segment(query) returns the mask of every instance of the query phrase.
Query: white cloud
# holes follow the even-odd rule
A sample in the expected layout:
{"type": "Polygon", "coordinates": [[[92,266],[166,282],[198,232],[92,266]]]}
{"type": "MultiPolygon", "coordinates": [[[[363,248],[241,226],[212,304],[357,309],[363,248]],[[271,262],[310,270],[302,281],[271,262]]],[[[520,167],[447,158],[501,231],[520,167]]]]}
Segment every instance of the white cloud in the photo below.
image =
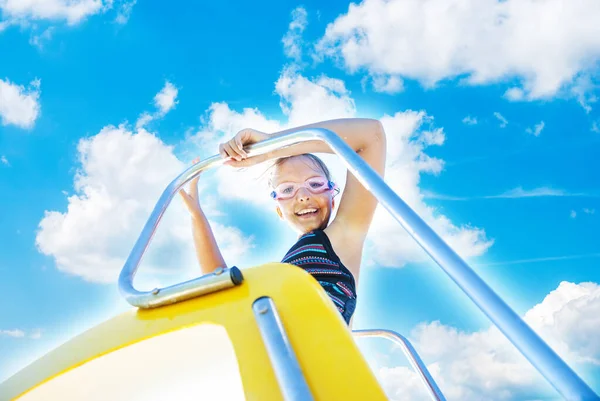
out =
{"type": "Polygon", "coordinates": [[[571,218],[576,218],[577,214],[575,210],[571,210],[570,215],[571,218]]]}
{"type": "MultiPolygon", "coordinates": [[[[505,337],[494,327],[474,333],[463,332],[436,322],[418,325],[411,333],[410,338],[448,399],[458,399],[467,401],[492,400],[538,399],[557,395],[554,391],[505,337]]],[[[597,334],[600,323],[600,285],[593,283],[578,284],[563,282],[540,303],[526,313],[524,319],[552,348],[572,366],[577,363],[589,363],[597,365],[600,361],[600,338],[597,334]]],[[[393,400],[408,399],[415,400],[426,399],[424,390],[415,373],[404,367],[379,367],[376,371],[387,393],[393,400]]]]}
{"type": "MultiPolygon", "coordinates": [[[[57,268],[61,271],[82,277],[86,280],[96,282],[115,282],[129,253],[163,190],[186,167],[174,155],[171,147],[164,144],[154,135],[142,129],[134,133],[123,127],[106,126],[95,136],[80,140],[78,149],[81,166],[75,177],[74,184],[75,194],[69,197],[66,212],[47,211],[39,226],[36,243],[41,252],[54,258],[57,268]]],[[[199,273],[193,249],[189,216],[178,197],[165,214],[142,263],[140,271],[185,274],[191,271],[196,277],[199,273]]],[[[227,262],[238,262],[252,245],[252,238],[246,238],[238,229],[211,222],[215,235],[227,262]]]]}
{"type": "Polygon", "coordinates": [[[302,34],[307,25],[307,12],[305,8],[299,6],[292,11],[292,20],[289,25],[288,30],[282,40],[284,47],[284,54],[288,57],[293,59],[298,63],[302,57],[302,34]]]}
{"type": "Polygon", "coordinates": [[[143,112],[140,116],[136,122],[136,129],[138,129],[142,128],[152,121],[154,120],[154,116],[151,114],[147,112],[143,112]]]}
{"type": "Polygon", "coordinates": [[[30,44],[35,46],[39,49],[42,50],[46,43],[49,42],[52,37],[54,31],[54,27],[50,27],[46,29],[40,34],[32,34],[32,35],[29,42],[30,44]]]}
{"type": "Polygon", "coordinates": [[[373,89],[377,92],[384,93],[393,94],[401,92],[403,89],[403,83],[402,79],[398,76],[394,75],[376,75],[372,77],[373,89]]]}
{"type": "Polygon", "coordinates": [[[525,95],[524,91],[520,88],[512,87],[507,90],[504,95],[508,100],[515,101],[520,101],[525,100],[526,95],[525,95]]]}
{"type": "Polygon", "coordinates": [[[599,100],[595,93],[600,87],[594,83],[589,75],[582,75],[577,77],[573,86],[571,90],[573,94],[576,98],[578,102],[584,109],[589,114],[592,110],[591,104],[595,103],[599,100]]]}
{"type": "Polygon", "coordinates": [[[40,81],[36,80],[32,81],[28,89],[21,85],[14,84],[7,80],[0,79],[0,118],[3,125],[15,125],[21,128],[28,129],[32,128],[40,113],[40,106],[39,102],[40,90],[40,81]]]}
{"type": "Polygon", "coordinates": [[[8,28],[8,26],[12,25],[12,22],[10,21],[0,21],[0,31],[1,33],[4,29],[8,28]]]}
{"type": "Polygon", "coordinates": [[[178,89],[170,82],[166,81],[165,85],[158,94],[154,98],[155,105],[159,111],[161,115],[164,115],[174,108],[177,103],[176,98],[178,94],[178,89]]]}
{"type": "Polygon", "coordinates": [[[484,197],[486,198],[521,198],[536,197],[559,196],[579,196],[583,194],[572,194],[560,189],[556,189],[547,187],[540,187],[529,190],[526,190],[521,187],[518,187],[498,195],[492,195],[484,197]]]}
{"type": "Polygon", "coordinates": [[[42,336],[42,330],[40,329],[36,329],[31,332],[29,337],[36,340],[41,338],[42,336]]]}
{"type": "Polygon", "coordinates": [[[342,80],[328,77],[324,75],[312,80],[305,77],[291,69],[285,69],[276,83],[276,91],[280,98],[280,106],[288,119],[287,125],[291,127],[312,123],[316,121],[356,116],[356,106],[342,80]]]}
{"type": "MultiPolygon", "coordinates": [[[[71,25],[75,25],[90,16],[105,10],[102,0],[30,0],[26,1],[18,0],[0,0],[0,9],[5,19],[17,21],[36,20],[64,20],[71,25]]],[[[108,1],[105,3],[113,3],[108,1]]]]}
{"type": "Polygon", "coordinates": [[[600,284],[588,282],[579,284],[567,282],[561,282],[558,288],[550,293],[544,300],[526,313],[524,319],[561,355],[567,360],[578,363],[591,363],[600,366],[600,339],[597,335],[600,324],[600,284]]]}
{"type": "Polygon", "coordinates": [[[5,330],[0,330],[0,337],[6,336],[4,337],[19,338],[28,338],[37,340],[41,338],[42,333],[41,329],[37,329],[31,330],[28,335],[26,330],[19,329],[5,330]]]}
{"type": "Polygon", "coordinates": [[[177,101],[178,90],[170,81],[166,81],[164,87],[154,96],[154,104],[157,110],[153,113],[145,112],[141,114],[136,123],[136,129],[142,128],[152,121],[165,116],[169,111],[173,109],[178,102],[177,101]]]}
{"type": "MultiPolygon", "coordinates": [[[[514,265],[518,265],[534,263],[557,261],[573,260],[577,259],[588,258],[595,258],[600,257],[600,253],[589,253],[585,254],[566,255],[560,256],[550,256],[531,258],[494,262],[482,263],[478,263],[472,266],[479,267],[503,266],[514,265]]],[[[576,212],[572,210],[571,214],[573,218],[576,217],[576,212]]]]}
{"type": "Polygon", "coordinates": [[[507,126],[508,122],[499,112],[494,112],[494,116],[500,121],[500,127],[503,128],[507,126]]]}
{"type": "Polygon", "coordinates": [[[353,73],[364,70],[370,75],[391,75],[418,80],[428,88],[443,80],[464,77],[463,81],[472,85],[517,81],[519,86],[508,90],[506,97],[516,99],[539,99],[559,95],[563,89],[580,100],[583,83],[592,75],[600,56],[600,5],[594,0],[567,2],[560,0],[537,1],[457,0],[436,0],[424,2],[416,0],[365,0],[357,4],[351,4],[347,12],[329,24],[323,37],[315,47],[320,57],[329,56],[341,61],[347,70],[353,73]]]}
{"type": "Polygon", "coordinates": [[[545,125],[544,121],[539,122],[541,123],[536,124],[533,128],[528,128],[527,127],[526,132],[535,136],[539,136],[543,129],[544,129],[545,125]]]}
{"type": "Polygon", "coordinates": [[[10,166],[10,164],[7,158],[3,155],[0,158],[0,162],[5,165],[8,166],[10,166]]]}
{"type": "MultiPolygon", "coordinates": [[[[442,129],[434,127],[432,118],[423,112],[407,111],[397,113],[392,116],[385,116],[380,119],[387,134],[388,156],[385,179],[387,184],[462,257],[469,257],[483,254],[494,242],[487,239],[484,230],[466,225],[459,227],[453,224],[449,219],[434,208],[426,205],[419,185],[422,174],[440,174],[443,168],[443,161],[429,156],[425,153],[426,147],[443,145],[445,135],[442,129]]],[[[401,266],[408,262],[423,261],[429,258],[424,252],[397,222],[380,206],[376,212],[369,236],[371,240],[367,245],[370,252],[371,263],[376,263],[386,266],[401,266]]]]}
{"type": "Polygon", "coordinates": [[[476,117],[467,116],[461,121],[465,124],[470,125],[475,125],[478,123],[476,117]]]}
{"type": "Polygon", "coordinates": [[[583,210],[584,213],[589,214],[595,214],[595,209],[585,208],[583,210]]]}
{"type": "Polygon", "coordinates": [[[25,337],[25,332],[22,330],[18,329],[15,329],[11,330],[0,330],[0,336],[6,336],[14,338],[21,338],[25,337]]]}
{"type": "Polygon", "coordinates": [[[437,199],[453,201],[466,201],[484,199],[513,199],[537,197],[598,197],[598,194],[592,193],[583,193],[569,192],[561,189],[557,189],[549,187],[539,187],[528,190],[521,187],[517,187],[499,194],[481,196],[477,195],[473,196],[454,196],[435,193],[428,191],[423,192],[425,198],[432,199],[437,199]]]}
{"type": "Polygon", "coordinates": [[[136,0],[133,0],[129,1],[123,1],[117,11],[117,15],[115,19],[115,22],[119,24],[123,25],[127,23],[131,15],[133,8],[135,5],[137,1],[136,0]]]}
{"type": "Polygon", "coordinates": [[[599,123],[595,121],[593,123],[592,121],[591,131],[593,132],[600,133],[600,123],[599,123]]]}

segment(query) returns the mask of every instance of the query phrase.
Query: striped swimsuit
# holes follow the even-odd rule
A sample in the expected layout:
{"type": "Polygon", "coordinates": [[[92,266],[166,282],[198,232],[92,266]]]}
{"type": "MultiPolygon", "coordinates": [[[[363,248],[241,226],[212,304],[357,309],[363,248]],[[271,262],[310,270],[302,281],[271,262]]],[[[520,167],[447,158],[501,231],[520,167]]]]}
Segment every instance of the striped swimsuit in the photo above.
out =
{"type": "Polygon", "coordinates": [[[324,289],[348,324],[356,306],[356,298],[355,281],[353,275],[343,264],[333,249],[328,237],[323,230],[316,230],[304,234],[288,252],[282,260],[282,263],[289,263],[300,267],[313,276],[324,289]]]}

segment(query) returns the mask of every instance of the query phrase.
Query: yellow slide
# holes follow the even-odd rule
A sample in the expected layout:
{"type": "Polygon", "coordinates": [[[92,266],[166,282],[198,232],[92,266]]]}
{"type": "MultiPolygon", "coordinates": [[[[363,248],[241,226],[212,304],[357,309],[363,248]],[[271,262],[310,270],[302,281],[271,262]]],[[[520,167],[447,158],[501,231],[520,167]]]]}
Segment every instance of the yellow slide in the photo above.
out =
{"type": "Polygon", "coordinates": [[[124,401],[147,400],[239,400],[257,401],[311,398],[315,400],[386,400],[385,395],[357,346],[349,329],[323,290],[311,276],[295,266],[275,263],[243,270],[244,280],[240,285],[174,304],[151,309],[136,309],[116,317],[82,334],[51,352],[0,385],[0,399],[26,401],[73,400],[124,401]]]}

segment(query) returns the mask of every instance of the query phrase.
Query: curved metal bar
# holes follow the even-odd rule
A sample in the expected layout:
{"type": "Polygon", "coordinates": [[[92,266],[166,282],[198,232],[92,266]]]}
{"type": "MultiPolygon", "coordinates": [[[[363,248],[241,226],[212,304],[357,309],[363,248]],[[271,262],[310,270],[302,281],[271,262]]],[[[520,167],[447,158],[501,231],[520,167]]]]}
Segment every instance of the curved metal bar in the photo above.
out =
{"type": "MultiPolygon", "coordinates": [[[[163,192],[145,225],[126,261],[120,274],[118,283],[120,292],[127,302],[136,307],[145,308],[151,308],[170,304],[242,283],[243,277],[237,266],[230,269],[218,270],[210,274],[185,282],[161,289],[155,289],[151,291],[137,291],[133,285],[133,280],[143,256],[151,240],[162,217],[173,198],[181,187],[205,170],[222,165],[225,160],[219,155],[215,155],[191,166],[172,181],[163,192]]],[[[254,156],[270,152],[283,147],[305,140],[317,139],[312,135],[304,133],[293,134],[267,140],[247,148],[249,156],[254,156]]]]}
{"type": "Polygon", "coordinates": [[[255,300],[252,307],[259,329],[275,374],[276,378],[285,401],[312,401],[313,397],[280,318],[274,303],[272,299],[268,297],[262,297],[255,300]]]}
{"type": "MultiPolygon", "coordinates": [[[[311,128],[270,138],[257,144],[248,146],[244,149],[250,157],[270,152],[283,147],[306,141],[319,140],[328,144],[334,153],[340,157],[348,169],[379,201],[411,236],[489,318],[560,394],[567,400],[600,400],[587,384],[520,318],[432,229],[404,202],[364,160],[337,135],[330,130],[319,128],[311,128]]],[[[130,302],[138,295],[131,284],[139,263],[161,217],[172,198],[180,187],[204,170],[222,164],[224,159],[217,155],[196,164],[185,171],[170,184],[164,192],[151,215],[122,270],[119,280],[120,290],[130,302]]]]}
{"type": "Polygon", "coordinates": [[[360,338],[373,337],[385,338],[390,340],[399,345],[415,371],[418,373],[422,381],[426,387],[431,397],[435,401],[447,401],[425,365],[412,345],[405,337],[391,330],[375,329],[369,329],[367,330],[356,330],[352,331],[353,335],[360,338]]]}

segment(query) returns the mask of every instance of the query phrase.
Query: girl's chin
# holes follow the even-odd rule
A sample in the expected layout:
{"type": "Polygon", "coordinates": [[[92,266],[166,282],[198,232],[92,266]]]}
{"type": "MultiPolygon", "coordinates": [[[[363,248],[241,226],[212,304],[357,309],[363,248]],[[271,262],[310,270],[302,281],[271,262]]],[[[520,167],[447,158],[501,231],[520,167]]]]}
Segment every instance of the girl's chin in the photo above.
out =
{"type": "Polygon", "coordinates": [[[313,220],[315,221],[307,222],[301,222],[298,224],[304,232],[309,232],[315,230],[321,229],[323,226],[323,221],[319,220],[313,220]]]}

